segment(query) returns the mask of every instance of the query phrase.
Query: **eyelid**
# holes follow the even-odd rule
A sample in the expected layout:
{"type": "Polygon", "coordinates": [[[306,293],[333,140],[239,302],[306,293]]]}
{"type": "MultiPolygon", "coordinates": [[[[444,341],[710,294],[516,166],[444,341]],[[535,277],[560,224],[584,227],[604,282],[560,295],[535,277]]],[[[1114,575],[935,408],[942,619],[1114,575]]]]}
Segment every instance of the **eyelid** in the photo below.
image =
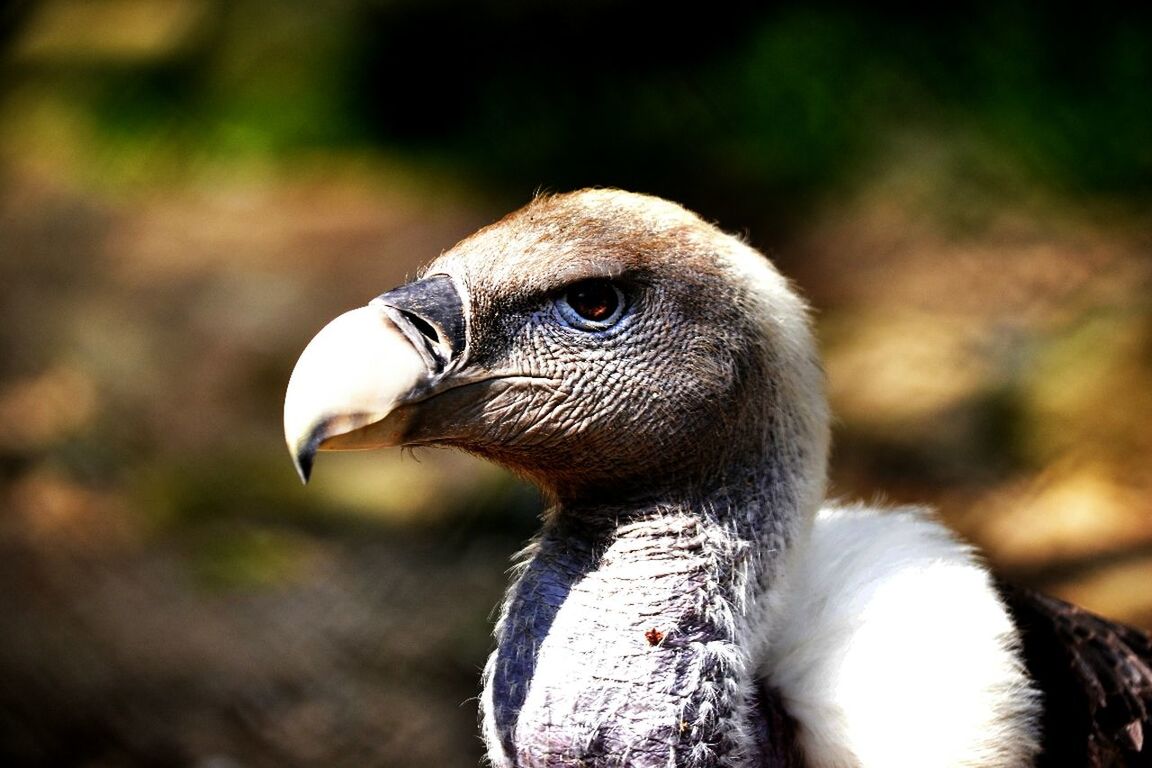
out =
{"type": "Polygon", "coordinates": [[[631,271],[616,261],[604,262],[597,260],[588,260],[574,262],[560,266],[551,278],[557,286],[556,291],[560,294],[570,286],[588,280],[602,280],[618,283],[626,282],[631,271]]]}
{"type": "Polygon", "coordinates": [[[633,302],[629,293],[620,286],[619,281],[600,277],[592,277],[570,283],[556,291],[552,300],[552,305],[560,320],[570,327],[583,331],[599,331],[608,329],[617,324],[630,308],[633,302]],[[572,289],[581,284],[594,281],[606,283],[617,295],[617,306],[610,316],[604,320],[592,320],[585,318],[568,303],[567,296],[572,289]]]}

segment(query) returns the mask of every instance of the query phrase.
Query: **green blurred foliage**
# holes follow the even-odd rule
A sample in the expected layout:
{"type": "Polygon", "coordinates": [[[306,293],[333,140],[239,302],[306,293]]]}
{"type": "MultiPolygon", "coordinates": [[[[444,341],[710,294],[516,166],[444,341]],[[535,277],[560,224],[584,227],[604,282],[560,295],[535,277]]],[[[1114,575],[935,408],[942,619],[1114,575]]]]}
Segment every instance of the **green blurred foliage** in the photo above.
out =
{"type": "Polygon", "coordinates": [[[1152,17],[1146,9],[1062,8],[1038,4],[986,2],[943,8],[887,3],[712,3],[706,12],[677,13],[656,2],[534,3],[523,0],[270,3],[243,1],[205,3],[193,26],[171,49],[144,60],[74,61],[67,67],[18,58],[6,68],[10,78],[49,78],[69,102],[89,112],[104,139],[133,151],[175,152],[186,158],[256,153],[277,157],[322,146],[392,150],[520,197],[536,188],[619,185],[665,194],[701,207],[794,217],[798,204],[854,175],[893,130],[946,131],[968,135],[996,161],[1009,155],[1037,180],[1072,192],[1152,194],[1152,17]]]}

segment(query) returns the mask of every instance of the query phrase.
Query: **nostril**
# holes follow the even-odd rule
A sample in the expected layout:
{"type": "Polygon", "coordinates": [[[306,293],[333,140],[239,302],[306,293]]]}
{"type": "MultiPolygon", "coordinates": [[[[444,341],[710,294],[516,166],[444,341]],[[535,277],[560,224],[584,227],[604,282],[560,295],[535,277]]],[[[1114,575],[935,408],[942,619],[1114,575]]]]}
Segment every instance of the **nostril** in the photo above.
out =
{"type": "Polygon", "coordinates": [[[436,330],[432,325],[422,318],[417,315],[410,312],[401,310],[403,315],[417,330],[433,344],[439,343],[440,339],[436,330]]]}
{"type": "Polygon", "coordinates": [[[434,275],[399,287],[378,296],[373,300],[419,352],[430,370],[442,371],[448,363],[464,351],[466,325],[461,297],[447,275],[434,275]]]}

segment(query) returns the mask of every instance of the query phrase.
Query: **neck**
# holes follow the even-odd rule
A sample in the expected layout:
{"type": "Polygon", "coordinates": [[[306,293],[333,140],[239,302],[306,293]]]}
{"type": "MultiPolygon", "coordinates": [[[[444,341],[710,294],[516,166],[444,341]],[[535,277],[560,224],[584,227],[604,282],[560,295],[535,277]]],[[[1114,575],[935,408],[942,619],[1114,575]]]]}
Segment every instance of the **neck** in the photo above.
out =
{"type": "Polygon", "coordinates": [[[770,588],[780,577],[785,551],[806,520],[797,500],[781,491],[787,484],[758,485],[743,477],[731,479],[724,489],[687,501],[627,509],[554,509],[506,598],[496,632],[498,644],[485,672],[485,734],[496,766],[526,766],[566,764],[600,765],[610,757],[626,755],[626,765],[715,767],[760,764],[768,746],[754,726],[752,713],[758,705],[754,673],[761,651],[748,638],[765,638],[773,610],[770,588]]]}

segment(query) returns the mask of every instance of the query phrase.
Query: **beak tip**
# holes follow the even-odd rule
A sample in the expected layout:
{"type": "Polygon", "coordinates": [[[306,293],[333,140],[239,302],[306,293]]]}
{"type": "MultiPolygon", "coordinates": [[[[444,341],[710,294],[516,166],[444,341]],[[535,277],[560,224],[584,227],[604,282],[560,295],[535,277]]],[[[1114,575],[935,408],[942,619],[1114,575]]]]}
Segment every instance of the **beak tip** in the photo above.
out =
{"type": "Polygon", "coordinates": [[[313,439],[302,441],[290,450],[294,466],[303,484],[307,485],[311,477],[315,456],[317,449],[318,440],[313,439]]]}
{"type": "Polygon", "coordinates": [[[315,457],[322,439],[320,428],[309,431],[309,435],[301,439],[288,438],[288,449],[295,469],[303,484],[307,486],[312,473],[315,457]]]}
{"type": "Polygon", "coordinates": [[[313,461],[310,455],[301,454],[295,457],[294,461],[295,467],[303,485],[307,485],[311,476],[313,461]]]}

